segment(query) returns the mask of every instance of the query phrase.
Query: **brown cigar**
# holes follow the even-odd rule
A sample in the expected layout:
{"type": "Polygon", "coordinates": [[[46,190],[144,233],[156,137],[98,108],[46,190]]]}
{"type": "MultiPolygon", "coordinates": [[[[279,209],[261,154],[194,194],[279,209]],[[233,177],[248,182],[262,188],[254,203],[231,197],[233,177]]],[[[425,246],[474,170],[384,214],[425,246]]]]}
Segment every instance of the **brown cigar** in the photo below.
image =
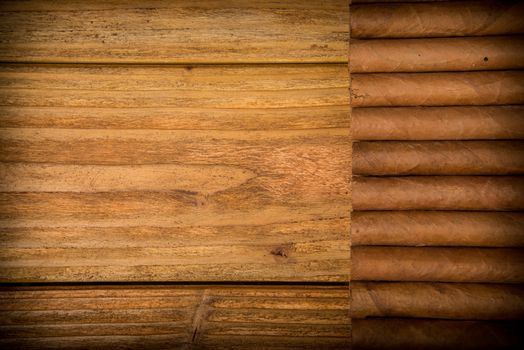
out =
{"type": "Polygon", "coordinates": [[[353,177],[352,200],[353,210],[519,210],[524,209],[524,178],[508,176],[406,176],[402,177],[353,177]]]}
{"type": "Polygon", "coordinates": [[[448,2],[420,3],[352,5],[350,15],[351,37],[356,38],[403,37],[434,37],[494,35],[518,33],[524,32],[524,3],[508,1],[454,1],[448,2]]]}
{"type": "Polygon", "coordinates": [[[416,281],[457,282],[502,283],[524,283],[524,250],[507,248],[456,248],[448,247],[444,248],[436,247],[352,247],[352,254],[351,281],[416,281]]]}
{"type": "Polygon", "coordinates": [[[356,282],[351,284],[351,295],[352,299],[351,314],[353,318],[380,317],[407,317],[461,319],[493,320],[520,319],[524,317],[524,287],[516,285],[498,284],[455,283],[382,283],[374,282],[368,283],[356,282]]]}
{"type": "Polygon", "coordinates": [[[351,71],[355,73],[384,72],[411,72],[434,71],[456,71],[479,70],[508,69],[519,69],[524,68],[524,38],[517,36],[504,36],[498,37],[434,38],[428,39],[397,39],[375,40],[355,40],[351,41],[350,62],[351,71]]]}
{"type": "Polygon", "coordinates": [[[450,211],[446,212],[438,211],[357,211],[352,213],[351,236],[351,246],[368,245],[432,246],[474,246],[497,247],[524,247],[524,213],[516,212],[470,212],[450,211]]]}
{"type": "Polygon", "coordinates": [[[428,73],[386,73],[364,74],[353,74],[351,81],[351,103],[353,107],[396,106],[435,106],[458,105],[488,105],[519,104],[524,103],[524,72],[518,71],[486,71],[482,72],[428,73]]]}
{"type": "Polygon", "coordinates": [[[524,141],[438,141],[434,142],[426,141],[419,142],[379,141],[372,142],[356,142],[353,146],[353,174],[358,175],[507,175],[524,173],[524,141]]]}
{"type": "Polygon", "coordinates": [[[352,319],[352,349],[367,350],[375,349],[379,350],[390,349],[407,350],[434,349],[476,349],[517,349],[524,341],[524,323],[516,321],[509,321],[503,322],[440,320],[408,319],[352,319]]]}
{"type": "Polygon", "coordinates": [[[352,108],[352,136],[354,140],[455,140],[478,139],[524,139],[524,106],[447,106],[445,107],[386,107],[352,108]]]}

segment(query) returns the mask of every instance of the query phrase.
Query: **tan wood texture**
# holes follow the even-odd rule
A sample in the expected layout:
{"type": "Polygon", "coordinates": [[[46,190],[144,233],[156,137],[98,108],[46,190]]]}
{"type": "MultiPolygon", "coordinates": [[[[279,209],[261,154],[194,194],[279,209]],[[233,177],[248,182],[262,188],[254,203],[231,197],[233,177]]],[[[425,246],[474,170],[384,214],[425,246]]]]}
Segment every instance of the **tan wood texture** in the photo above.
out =
{"type": "Polygon", "coordinates": [[[349,292],[348,287],[278,287],[250,286],[239,287],[201,286],[149,286],[97,287],[2,287],[0,295],[0,344],[4,347],[18,348],[22,347],[96,349],[118,348],[149,349],[153,348],[202,349],[272,349],[341,349],[350,345],[349,292]]]}
{"type": "Polygon", "coordinates": [[[0,62],[54,62],[83,63],[87,62],[138,63],[229,63],[236,62],[265,63],[288,62],[347,62],[349,35],[349,6],[347,0],[330,0],[320,3],[298,0],[279,2],[264,0],[244,1],[240,0],[172,1],[165,0],[149,1],[134,0],[130,1],[98,0],[89,2],[81,1],[58,2],[52,1],[2,1],[0,8],[0,62]]]}
{"type": "Polygon", "coordinates": [[[2,281],[271,281],[344,281],[348,280],[349,239],[349,191],[351,146],[349,138],[347,67],[343,65],[215,66],[184,67],[124,66],[6,65],[0,71],[0,97],[3,115],[1,132],[0,230],[3,234],[1,261],[2,281]]]}

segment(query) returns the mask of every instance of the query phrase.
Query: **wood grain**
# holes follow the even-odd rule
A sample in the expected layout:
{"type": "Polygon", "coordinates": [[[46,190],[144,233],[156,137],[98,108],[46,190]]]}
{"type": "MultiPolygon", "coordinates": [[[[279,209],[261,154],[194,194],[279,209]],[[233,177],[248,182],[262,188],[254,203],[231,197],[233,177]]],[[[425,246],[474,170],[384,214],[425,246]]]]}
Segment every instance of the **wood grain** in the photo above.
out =
{"type": "Polygon", "coordinates": [[[130,348],[231,349],[254,348],[299,349],[303,348],[340,349],[348,346],[350,340],[349,291],[348,287],[297,287],[289,286],[277,287],[165,286],[98,287],[2,287],[0,294],[0,330],[2,337],[0,344],[5,347],[74,348],[130,348]]]}
{"type": "Polygon", "coordinates": [[[347,67],[342,65],[202,66],[191,68],[164,66],[5,65],[0,68],[0,96],[2,117],[0,168],[0,228],[3,236],[0,268],[3,281],[298,281],[346,281],[348,277],[349,241],[349,191],[351,146],[349,136],[347,67]]]}
{"type": "Polygon", "coordinates": [[[295,0],[278,3],[266,0],[245,1],[231,0],[224,1],[208,0],[196,3],[192,1],[142,0],[124,1],[113,0],[109,1],[69,2],[39,1],[3,1],[0,7],[0,61],[83,63],[87,62],[124,63],[216,63],[347,62],[349,34],[349,2],[345,0],[330,0],[319,3],[295,0]]]}
{"type": "Polygon", "coordinates": [[[65,65],[1,65],[0,70],[0,102],[2,115],[0,126],[6,128],[27,127],[50,128],[105,129],[230,130],[245,130],[339,128],[349,128],[348,68],[344,65],[297,65],[171,66],[65,65]]]}

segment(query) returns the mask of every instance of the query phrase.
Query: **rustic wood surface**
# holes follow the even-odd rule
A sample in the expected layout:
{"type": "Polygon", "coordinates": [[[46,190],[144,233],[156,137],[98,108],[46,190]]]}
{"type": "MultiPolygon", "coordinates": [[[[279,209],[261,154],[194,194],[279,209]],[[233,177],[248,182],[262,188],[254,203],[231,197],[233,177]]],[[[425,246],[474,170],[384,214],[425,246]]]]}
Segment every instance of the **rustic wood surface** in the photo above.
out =
{"type": "Polygon", "coordinates": [[[221,63],[244,62],[256,63],[297,62],[347,62],[349,38],[349,6],[347,0],[328,0],[321,3],[298,0],[279,2],[267,0],[244,1],[240,0],[170,1],[166,0],[142,1],[97,0],[88,2],[82,1],[59,2],[51,1],[2,1],[0,8],[0,62],[71,62],[158,63],[221,63]]]}
{"type": "Polygon", "coordinates": [[[123,348],[144,349],[159,348],[196,349],[268,349],[341,349],[350,345],[349,290],[347,286],[331,287],[276,287],[254,286],[235,287],[205,286],[150,286],[96,287],[2,287],[0,294],[0,346],[18,348],[34,347],[47,349],[65,348],[92,349],[123,348]]]}
{"type": "Polygon", "coordinates": [[[214,281],[348,281],[349,241],[349,192],[351,144],[349,137],[347,65],[210,66],[186,67],[134,66],[4,65],[0,70],[0,97],[3,115],[0,141],[3,151],[0,156],[0,229],[3,234],[1,261],[2,281],[141,281],[145,280],[214,281]]]}

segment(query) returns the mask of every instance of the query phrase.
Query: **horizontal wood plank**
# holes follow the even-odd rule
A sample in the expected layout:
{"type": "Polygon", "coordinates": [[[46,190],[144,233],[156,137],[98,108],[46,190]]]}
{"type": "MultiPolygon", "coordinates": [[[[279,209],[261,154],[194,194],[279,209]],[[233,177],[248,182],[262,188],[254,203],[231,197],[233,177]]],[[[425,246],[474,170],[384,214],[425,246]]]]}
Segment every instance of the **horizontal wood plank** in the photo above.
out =
{"type": "Polygon", "coordinates": [[[30,345],[45,348],[101,348],[160,348],[164,347],[213,349],[238,348],[250,343],[250,348],[263,349],[277,339],[277,349],[298,349],[302,348],[339,349],[348,346],[350,340],[349,291],[348,287],[304,287],[284,286],[280,287],[158,286],[89,287],[3,287],[0,291],[0,329],[2,346],[25,347],[30,345]]]}
{"type": "Polygon", "coordinates": [[[211,66],[185,67],[163,66],[43,65],[5,65],[0,68],[0,108],[3,113],[0,143],[3,151],[0,157],[0,229],[3,235],[1,261],[2,281],[261,281],[344,281],[348,280],[350,151],[347,67],[343,65],[211,66]]]}
{"type": "Polygon", "coordinates": [[[231,130],[343,128],[349,127],[348,69],[346,65],[192,66],[124,66],[84,65],[2,65],[0,69],[0,108],[2,115],[0,126],[6,128],[28,127],[49,128],[116,129],[231,130]]]}
{"type": "Polygon", "coordinates": [[[319,4],[307,1],[287,1],[281,4],[266,0],[244,1],[231,0],[225,1],[208,0],[199,2],[158,0],[140,1],[112,1],[68,2],[40,1],[3,1],[0,10],[0,61],[44,62],[169,63],[210,63],[327,62],[347,62],[347,55],[349,35],[349,2],[345,0],[330,0],[319,4]]]}

